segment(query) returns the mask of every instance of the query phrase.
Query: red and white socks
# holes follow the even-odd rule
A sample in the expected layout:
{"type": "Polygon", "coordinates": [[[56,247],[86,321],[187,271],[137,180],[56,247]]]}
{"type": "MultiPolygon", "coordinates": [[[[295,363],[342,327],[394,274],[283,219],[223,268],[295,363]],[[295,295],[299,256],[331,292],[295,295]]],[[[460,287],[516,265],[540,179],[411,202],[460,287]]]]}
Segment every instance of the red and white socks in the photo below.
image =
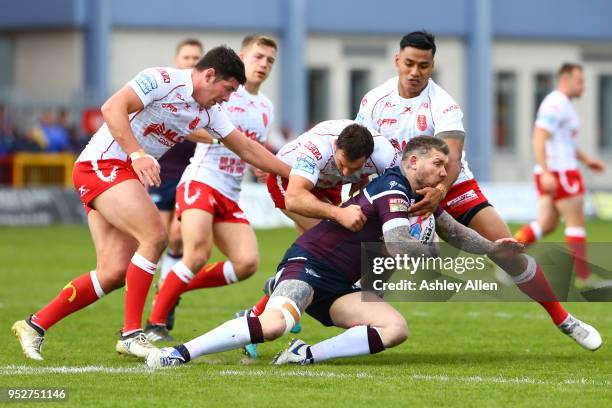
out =
{"type": "Polygon", "coordinates": [[[29,320],[30,323],[45,331],[65,317],[93,303],[105,295],[97,278],[95,270],[82,275],[65,285],[60,292],[57,297],[46,306],[34,314],[29,320]]]}
{"type": "Polygon", "coordinates": [[[131,334],[142,329],[142,314],[150,286],[157,268],[156,263],[149,261],[140,254],[135,253],[132,258],[126,273],[126,283],[125,306],[124,324],[122,332],[124,336],[131,334]]]}
{"type": "Polygon", "coordinates": [[[542,230],[540,226],[537,221],[533,221],[530,223],[525,225],[519,230],[515,233],[514,238],[518,241],[526,245],[532,244],[542,238],[542,230]]]}
{"type": "Polygon", "coordinates": [[[586,230],[582,227],[565,227],[565,238],[569,251],[573,258],[573,263],[575,272],[578,279],[584,280],[588,279],[591,275],[590,269],[587,261],[586,238],[586,230]]]}

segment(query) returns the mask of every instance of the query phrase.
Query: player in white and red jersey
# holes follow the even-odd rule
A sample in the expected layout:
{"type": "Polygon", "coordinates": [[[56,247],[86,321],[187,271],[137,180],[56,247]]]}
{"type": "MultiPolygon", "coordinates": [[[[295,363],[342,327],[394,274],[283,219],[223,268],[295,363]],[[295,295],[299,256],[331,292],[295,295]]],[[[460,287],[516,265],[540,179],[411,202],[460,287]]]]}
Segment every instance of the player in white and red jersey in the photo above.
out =
{"type": "Polygon", "coordinates": [[[328,120],[320,123],[283,147],[277,154],[278,158],[292,167],[289,179],[273,174],[268,175],[268,190],[276,206],[295,222],[299,234],[309,229],[322,219],[332,219],[349,229],[356,231],[362,227],[364,220],[360,211],[355,207],[340,208],[342,184],[352,183],[357,186],[373,174],[381,174],[387,168],[398,164],[400,151],[385,139],[350,120],[328,120]]]}
{"type": "MultiPolygon", "coordinates": [[[[171,268],[182,256],[182,242],[180,234],[180,225],[174,214],[176,190],[182,174],[189,162],[195,151],[196,144],[188,139],[183,142],[175,145],[159,159],[161,183],[159,187],[149,187],[149,193],[158,209],[163,223],[167,226],[168,236],[168,245],[159,262],[160,276],[160,283],[164,280],[171,268]]],[[[175,61],[175,67],[179,69],[192,69],[203,56],[204,50],[202,43],[198,40],[193,38],[187,38],[179,43],[176,48],[175,61]]],[[[205,132],[201,128],[195,131],[205,132]]]]}
{"type": "MultiPolygon", "coordinates": [[[[169,313],[182,293],[196,289],[222,286],[246,279],[256,272],[259,262],[257,243],[254,232],[238,204],[242,180],[246,167],[245,161],[223,145],[198,143],[194,156],[182,175],[176,195],[176,212],[181,221],[181,229],[184,240],[184,253],[181,259],[173,266],[155,300],[146,333],[150,341],[171,340],[166,324],[169,313]],[[213,242],[229,259],[205,266],[209,258],[213,242]]],[[[265,142],[274,116],[272,103],[259,89],[270,73],[276,59],[277,45],[273,39],[258,34],[244,38],[240,58],[245,62],[246,83],[233,93],[223,108],[233,123],[247,137],[261,144],[265,142]]]]}
{"type": "Polygon", "coordinates": [[[233,126],[218,103],[225,101],[245,80],[244,65],[235,52],[226,47],[217,47],[207,53],[192,70],[179,70],[172,68],[151,68],[142,72],[103,104],[102,111],[105,122],[78,158],[73,174],[75,186],[88,210],[88,221],[96,250],[97,263],[96,270],[87,273],[68,283],[53,301],[26,320],[17,321],[11,328],[19,340],[26,357],[41,360],[41,347],[45,331],[62,318],[96,301],[105,294],[126,284],[124,327],[115,349],[120,353],[143,357],[147,355],[152,346],[141,331],[142,312],[158,259],[166,244],[167,237],[164,225],[144,186],[160,185],[157,159],[170,148],[202,126],[214,137],[220,139],[248,162],[266,171],[288,175],[290,169],[260,145],[246,138],[233,126]]]}
{"type": "MultiPolygon", "coordinates": [[[[458,221],[480,233],[484,237],[492,241],[512,237],[507,225],[483,195],[467,166],[462,153],[465,134],[461,109],[452,98],[431,80],[436,48],[433,34],[423,31],[408,33],[401,39],[399,53],[394,57],[398,76],[366,94],[363,99],[356,121],[373,128],[389,139],[401,145],[414,136],[425,135],[442,137],[450,147],[449,161],[447,165],[448,176],[434,188],[429,187],[416,191],[425,197],[411,208],[412,215],[432,213],[439,205],[458,221]]],[[[542,293],[554,293],[540,267],[531,267],[535,262],[526,262],[531,257],[524,257],[506,270],[512,277],[519,289],[534,300],[542,299],[542,293]]],[[[539,301],[556,325],[562,329],[572,324],[573,318],[555,297],[555,301],[539,301]]]]}
{"type": "Polygon", "coordinates": [[[579,118],[570,100],[580,97],[584,89],[584,79],[581,65],[565,63],[558,72],[559,82],[557,89],[546,96],[539,107],[534,128],[533,143],[537,163],[534,170],[535,182],[539,197],[539,219],[524,226],[514,235],[516,239],[526,244],[530,244],[553,231],[559,223],[559,218],[563,217],[566,223],[565,234],[567,244],[574,257],[577,286],[587,286],[595,283],[586,260],[586,234],[584,214],[584,185],[578,166],[578,161],[582,161],[587,167],[597,172],[604,172],[605,164],[601,161],[590,157],[577,146],[577,138],[580,126],[579,118]]]}

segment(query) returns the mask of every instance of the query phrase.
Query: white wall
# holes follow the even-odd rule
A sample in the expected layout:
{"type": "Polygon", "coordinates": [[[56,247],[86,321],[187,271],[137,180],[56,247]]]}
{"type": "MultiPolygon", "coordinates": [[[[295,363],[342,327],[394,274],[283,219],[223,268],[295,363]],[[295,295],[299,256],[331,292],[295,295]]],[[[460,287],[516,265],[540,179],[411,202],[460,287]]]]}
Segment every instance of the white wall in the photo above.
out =
{"type": "Polygon", "coordinates": [[[21,33],[14,35],[15,45],[14,76],[16,89],[36,95],[48,95],[53,92],[62,95],[67,95],[82,88],[83,81],[82,72],[83,39],[81,33],[77,31],[44,31],[36,32],[21,33]]]}

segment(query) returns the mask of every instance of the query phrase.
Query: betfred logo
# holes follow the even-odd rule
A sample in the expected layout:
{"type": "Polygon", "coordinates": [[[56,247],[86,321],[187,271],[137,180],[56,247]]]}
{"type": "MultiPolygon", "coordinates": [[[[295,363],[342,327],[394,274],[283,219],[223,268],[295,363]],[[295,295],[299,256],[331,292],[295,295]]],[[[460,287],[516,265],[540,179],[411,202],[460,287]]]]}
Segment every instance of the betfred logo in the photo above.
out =
{"type": "Polygon", "coordinates": [[[306,147],[309,151],[313,153],[313,154],[317,160],[321,160],[322,159],[322,155],[319,150],[314,144],[312,141],[309,141],[306,145],[306,147]]]}
{"type": "Polygon", "coordinates": [[[194,130],[200,122],[200,120],[199,116],[196,116],[189,124],[189,128],[190,130],[194,130]]]}
{"type": "Polygon", "coordinates": [[[164,103],[160,105],[164,108],[168,110],[173,113],[177,113],[178,111],[178,109],[173,105],[168,103],[164,103]]]}
{"type": "Polygon", "coordinates": [[[393,118],[381,118],[383,119],[378,119],[376,123],[380,126],[390,125],[389,126],[394,124],[397,123],[397,119],[393,118]]]}
{"type": "Polygon", "coordinates": [[[143,134],[145,137],[151,134],[158,135],[156,136],[161,136],[171,142],[173,144],[164,143],[163,139],[158,139],[159,142],[167,146],[172,146],[175,142],[175,138],[179,133],[167,128],[166,130],[164,122],[160,124],[154,123],[147,126],[144,131],[143,134]]]}
{"type": "Polygon", "coordinates": [[[166,70],[162,69],[158,69],[158,70],[162,77],[164,83],[170,83],[170,76],[166,70]]]}
{"type": "Polygon", "coordinates": [[[419,131],[425,131],[427,128],[427,120],[425,115],[418,115],[417,120],[417,127],[419,131]]]}

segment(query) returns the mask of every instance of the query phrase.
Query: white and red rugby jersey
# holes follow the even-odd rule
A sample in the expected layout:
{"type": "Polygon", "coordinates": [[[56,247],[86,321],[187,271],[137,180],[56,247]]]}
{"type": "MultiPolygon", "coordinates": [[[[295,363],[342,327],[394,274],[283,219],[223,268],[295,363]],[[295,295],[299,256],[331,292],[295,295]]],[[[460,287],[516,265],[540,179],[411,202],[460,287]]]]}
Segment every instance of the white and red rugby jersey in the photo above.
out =
{"type": "Polygon", "coordinates": [[[374,150],[362,169],[347,177],[341,175],[335,163],[335,150],[334,143],[344,128],[356,122],[349,120],[328,120],[320,123],[283,147],[276,155],[279,159],[292,167],[291,173],[301,176],[312,182],[315,187],[322,188],[331,188],[340,184],[357,183],[363,175],[382,174],[386,168],[393,167],[399,164],[400,152],[385,138],[373,132],[374,140],[374,150]]]}
{"type": "MultiPolygon", "coordinates": [[[[193,86],[190,69],[182,70],[171,68],[150,68],[141,72],[127,84],[136,92],[144,105],[143,109],[129,115],[131,129],[139,144],[146,153],[156,158],[160,157],[175,144],[183,141],[185,137],[196,129],[204,127],[215,138],[222,138],[231,133],[234,127],[227,116],[222,110],[221,106],[217,104],[208,109],[202,107],[192,98],[193,86]]],[[[127,154],[114,139],[105,123],[94,135],[76,161],[94,161],[108,159],[127,160],[127,154]]]]}
{"type": "MultiPolygon", "coordinates": [[[[227,197],[238,202],[246,163],[237,155],[223,145],[198,143],[194,156],[182,175],[181,182],[195,180],[211,186],[227,197]]],[[[261,143],[265,142],[274,117],[273,110],[273,105],[269,99],[260,92],[256,96],[250,93],[241,85],[238,90],[232,94],[228,102],[223,104],[222,107],[236,128],[242,132],[247,137],[261,143]]]]}
{"type": "MultiPolygon", "coordinates": [[[[576,156],[577,152],[576,138],[579,132],[580,124],[578,116],[570,99],[560,91],[556,90],[546,96],[542,102],[538,110],[535,126],[543,129],[549,132],[551,136],[545,141],[546,153],[546,163],[549,170],[554,171],[563,171],[577,169],[578,165],[576,156]]],[[[541,172],[541,167],[536,164],[535,169],[536,174],[541,172]]]]}
{"type": "MultiPolygon", "coordinates": [[[[423,91],[416,97],[407,99],[400,96],[398,86],[399,77],[394,77],[370,91],[363,97],[357,117],[355,121],[376,131],[385,137],[401,150],[411,138],[424,135],[434,136],[447,131],[464,131],[462,120],[463,114],[460,107],[447,92],[430,79],[423,91]]],[[[473,175],[469,168],[463,151],[462,160],[462,168],[454,185],[473,178],[473,175]]]]}

